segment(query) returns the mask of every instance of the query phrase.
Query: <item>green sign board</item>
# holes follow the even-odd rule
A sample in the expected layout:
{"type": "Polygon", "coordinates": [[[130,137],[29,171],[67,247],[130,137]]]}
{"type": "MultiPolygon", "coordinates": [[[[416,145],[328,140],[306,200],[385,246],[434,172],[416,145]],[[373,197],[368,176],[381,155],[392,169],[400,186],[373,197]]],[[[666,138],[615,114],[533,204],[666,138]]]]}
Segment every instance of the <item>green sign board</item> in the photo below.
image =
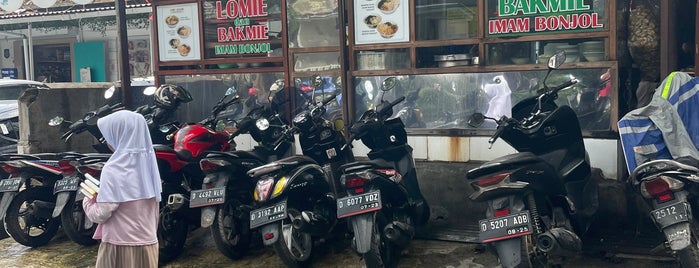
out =
{"type": "Polygon", "coordinates": [[[489,37],[506,36],[515,36],[539,34],[549,34],[565,32],[584,32],[604,30],[606,18],[604,18],[604,1],[568,0],[494,0],[488,2],[488,19],[486,32],[489,37]]]}

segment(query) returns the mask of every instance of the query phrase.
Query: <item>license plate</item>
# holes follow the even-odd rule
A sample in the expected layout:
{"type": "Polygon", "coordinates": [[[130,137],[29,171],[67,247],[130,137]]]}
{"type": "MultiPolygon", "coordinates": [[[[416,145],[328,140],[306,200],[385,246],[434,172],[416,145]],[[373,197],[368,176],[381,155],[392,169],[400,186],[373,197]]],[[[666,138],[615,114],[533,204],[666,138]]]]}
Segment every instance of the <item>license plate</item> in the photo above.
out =
{"type": "Polygon", "coordinates": [[[482,220],[479,221],[480,230],[479,237],[480,242],[485,243],[507,239],[532,234],[531,216],[527,210],[514,214],[500,217],[482,220]]]}
{"type": "Polygon", "coordinates": [[[14,192],[18,191],[20,187],[22,182],[22,178],[10,178],[6,179],[0,180],[0,192],[14,192]]]}
{"type": "Polygon", "coordinates": [[[73,176],[56,181],[54,185],[54,194],[61,192],[70,191],[77,191],[79,187],[80,182],[80,178],[76,176],[73,176]]]}
{"type": "Polygon", "coordinates": [[[286,208],[286,201],[279,203],[272,206],[259,209],[250,212],[250,227],[251,229],[270,223],[285,219],[287,217],[286,208]]]}
{"type": "Polygon", "coordinates": [[[686,202],[680,202],[671,205],[654,210],[650,212],[652,218],[658,227],[663,228],[677,223],[690,221],[691,214],[690,205],[686,202]]]}
{"type": "Polygon", "coordinates": [[[337,202],[337,214],[338,218],[342,218],[366,213],[382,209],[381,196],[380,191],[373,191],[358,195],[350,196],[338,199],[337,202]]]}
{"type": "Polygon", "coordinates": [[[215,205],[224,203],[225,199],[225,187],[214,188],[201,190],[195,190],[191,192],[190,201],[190,208],[206,206],[215,205]]]}

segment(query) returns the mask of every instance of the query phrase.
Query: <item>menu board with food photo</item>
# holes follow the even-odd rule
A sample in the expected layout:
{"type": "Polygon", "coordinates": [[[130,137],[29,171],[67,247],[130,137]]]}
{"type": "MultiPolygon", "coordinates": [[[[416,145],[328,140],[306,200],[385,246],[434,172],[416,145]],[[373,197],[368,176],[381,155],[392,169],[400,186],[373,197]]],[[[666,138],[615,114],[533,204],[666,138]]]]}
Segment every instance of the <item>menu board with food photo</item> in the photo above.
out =
{"type": "Polygon", "coordinates": [[[159,52],[160,61],[170,61],[197,60],[201,59],[199,44],[199,35],[196,31],[199,20],[198,15],[199,13],[197,3],[189,3],[187,4],[180,4],[174,5],[158,6],[157,9],[159,52]]]}
{"type": "Polygon", "coordinates": [[[355,16],[354,20],[355,38],[355,44],[371,44],[401,42],[405,42],[409,41],[410,26],[409,21],[409,0],[355,0],[354,3],[355,16]]]}

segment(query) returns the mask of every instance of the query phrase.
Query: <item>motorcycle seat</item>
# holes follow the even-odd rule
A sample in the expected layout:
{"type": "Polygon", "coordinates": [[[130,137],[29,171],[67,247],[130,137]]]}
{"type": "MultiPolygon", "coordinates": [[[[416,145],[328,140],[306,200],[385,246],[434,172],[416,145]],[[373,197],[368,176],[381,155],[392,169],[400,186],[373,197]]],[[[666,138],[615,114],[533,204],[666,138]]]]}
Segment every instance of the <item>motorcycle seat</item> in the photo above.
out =
{"type": "Polygon", "coordinates": [[[308,156],[302,155],[296,155],[298,156],[293,156],[282,159],[266,164],[262,166],[251,169],[248,171],[248,175],[252,177],[257,177],[290,167],[296,167],[309,164],[316,164],[318,163],[308,156]]]}
{"type": "Polygon", "coordinates": [[[235,151],[233,152],[211,152],[206,155],[206,158],[219,157],[235,158],[242,159],[256,159],[261,161],[265,161],[266,157],[264,157],[260,155],[253,152],[247,151],[235,151]]]}
{"type": "Polygon", "coordinates": [[[342,174],[346,174],[354,172],[359,170],[363,170],[369,168],[394,168],[393,164],[382,159],[373,159],[375,160],[359,161],[353,162],[345,164],[339,167],[342,174]]]}
{"type": "MultiPolygon", "coordinates": [[[[192,158],[190,154],[182,153],[181,153],[166,145],[158,144],[154,144],[153,147],[156,153],[157,152],[162,152],[175,154],[180,159],[188,161],[192,158]]],[[[184,152],[186,151],[181,151],[184,152]]]]}
{"type": "Polygon", "coordinates": [[[524,165],[540,162],[544,162],[541,158],[532,153],[528,152],[524,152],[520,153],[511,154],[497,158],[487,162],[476,168],[469,170],[466,175],[467,179],[476,179],[485,175],[486,175],[523,166],[524,165]]]}

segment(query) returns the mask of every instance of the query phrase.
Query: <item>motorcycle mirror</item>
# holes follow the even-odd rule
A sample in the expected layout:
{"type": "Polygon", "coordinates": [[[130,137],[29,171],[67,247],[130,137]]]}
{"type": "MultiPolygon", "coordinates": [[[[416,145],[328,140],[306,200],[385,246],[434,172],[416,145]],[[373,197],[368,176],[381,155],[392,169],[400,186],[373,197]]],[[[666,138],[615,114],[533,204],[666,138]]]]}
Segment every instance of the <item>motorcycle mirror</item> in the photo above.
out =
{"type": "Polygon", "coordinates": [[[146,87],[143,92],[144,95],[150,96],[154,94],[155,94],[155,92],[157,88],[154,86],[148,86],[150,87],[146,87]]]}
{"type": "Polygon", "coordinates": [[[481,113],[475,113],[471,115],[467,122],[468,125],[475,128],[480,127],[483,123],[485,119],[485,116],[481,113]]]}
{"type": "Polygon", "coordinates": [[[162,125],[159,127],[159,131],[163,133],[168,133],[170,131],[171,127],[169,124],[167,125],[162,125]]]}
{"type": "Polygon", "coordinates": [[[236,91],[236,90],[234,86],[232,86],[228,88],[224,95],[226,96],[231,95],[237,92],[236,91]]]}
{"type": "Polygon", "coordinates": [[[59,125],[63,123],[64,122],[64,118],[60,116],[56,116],[56,117],[51,118],[48,123],[48,125],[54,127],[59,125]]]}
{"type": "Polygon", "coordinates": [[[112,86],[105,90],[104,95],[104,99],[108,99],[112,98],[116,90],[116,87],[114,86],[112,86]]]}
{"type": "Polygon", "coordinates": [[[556,69],[560,67],[565,61],[566,60],[566,56],[565,51],[561,50],[560,50],[548,59],[548,68],[551,69],[556,69]]]}
{"type": "Polygon", "coordinates": [[[313,75],[311,79],[312,86],[315,88],[320,87],[322,85],[323,81],[320,75],[313,75]]]}
{"type": "Polygon", "coordinates": [[[381,90],[384,91],[388,91],[394,88],[398,82],[397,78],[395,77],[389,77],[385,79],[384,79],[381,85],[381,90]]]}
{"type": "Polygon", "coordinates": [[[225,129],[226,125],[225,120],[220,119],[216,121],[215,127],[215,131],[223,131],[225,129]]]}

